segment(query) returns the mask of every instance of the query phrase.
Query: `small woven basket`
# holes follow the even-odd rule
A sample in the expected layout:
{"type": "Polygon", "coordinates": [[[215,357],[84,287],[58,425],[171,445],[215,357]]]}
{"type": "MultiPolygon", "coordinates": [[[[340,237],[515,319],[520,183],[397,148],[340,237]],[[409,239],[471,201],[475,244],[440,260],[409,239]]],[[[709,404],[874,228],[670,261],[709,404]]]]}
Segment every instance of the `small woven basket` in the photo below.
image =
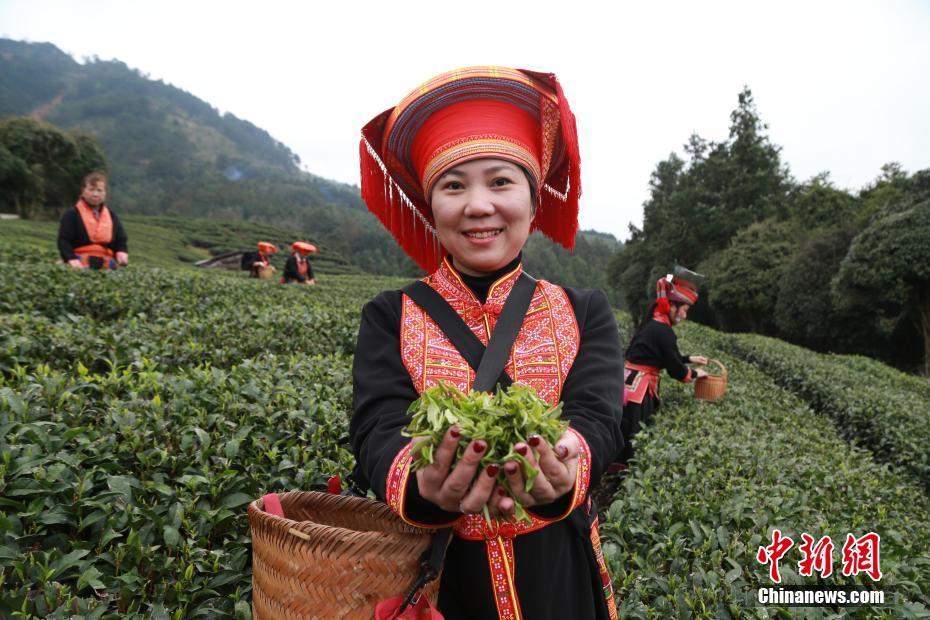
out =
{"type": "Polygon", "coordinates": [[[708,361],[719,366],[722,371],[720,375],[709,375],[697,379],[695,383],[694,394],[696,399],[708,401],[716,401],[721,399],[725,393],[728,381],[728,372],[723,363],[715,359],[711,359],[708,361]]]}
{"type": "MultiPolygon", "coordinates": [[[[383,600],[404,595],[417,579],[421,555],[431,544],[431,531],[411,526],[400,519],[386,504],[363,498],[313,492],[291,491],[279,495],[286,519],[264,512],[261,498],[248,505],[253,551],[253,580],[252,601],[253,617],[257,620],[282,619],[340,618],[369,620],[373,617],[375,605],[383,600]]],[[[439,583],[438,578],[425,587],[423,593],[435,606],[439,583]]]]}
{"type": "Polygon", "coordinates": [[[263,265],[258,268],[258,277],[262,279],[271,279],[274,275],[274,268],[269,265],[263,265]]]}

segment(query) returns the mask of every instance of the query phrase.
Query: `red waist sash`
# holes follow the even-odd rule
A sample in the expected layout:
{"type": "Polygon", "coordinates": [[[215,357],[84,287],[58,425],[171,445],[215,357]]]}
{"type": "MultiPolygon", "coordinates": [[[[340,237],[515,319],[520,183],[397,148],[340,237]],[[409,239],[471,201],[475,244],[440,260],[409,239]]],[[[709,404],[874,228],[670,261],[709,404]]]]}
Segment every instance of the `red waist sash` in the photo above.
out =
{"type": "Polygon", "coordinates": [[[625,362],[624,383],[624,404],[630,403],[641,404],[647,393],[654,397],[658,394],[660,374],[660,368],[656,366],[638,364],[629,361],[625,362]],[[632,373],[637,373],[632,381],[627,381],[632,373]]]}
{"type": "Polygon", "coordinates": [[[114,252],[108,248],[98,244],[89,244],[74,248],[74,253],[80,255],[94,256],[102,258],[114,258],[114,252]]]}
{"type": "Polygon", "coordinates": [[[99,244],[89,244],[74,248],[74,252],[77,256],[80,262],[85,266],[90,267],[90,257],[95,257],[103,259],[103,264],[101,268],[107,270],[116,270],[116,264],[114,258],[115,255],[113,251],[99,244]]]}

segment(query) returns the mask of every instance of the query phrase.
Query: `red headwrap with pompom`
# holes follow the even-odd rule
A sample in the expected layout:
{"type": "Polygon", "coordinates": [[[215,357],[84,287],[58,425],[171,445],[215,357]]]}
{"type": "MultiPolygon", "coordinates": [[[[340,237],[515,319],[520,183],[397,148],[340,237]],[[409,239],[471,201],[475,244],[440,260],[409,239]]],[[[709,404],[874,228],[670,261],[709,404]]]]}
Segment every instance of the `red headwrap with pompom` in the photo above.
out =
{"type": "Polygon", "coordinates": [[[474,159],[495,158],[511,161],[526,169],[540,190],[533,227],[568,249],[574,249],[580,193],[580,160],[575,120],[555,75],[486,65],[449,72],[439,75],[414,90],[396,106],[376,116],[363,129],[360,143],[361,193],[367,205],[398,242],[403,250],[428,273],[436,269],[443,252],[437,237],[429,201],[431,187],[442,174],[457,165],[474,159]]]}
{"type": "Polygon", "coordinates": [[[666,276],[658,279],[656,283],[656,296],[657,298],[654,316],[665,317],[670,317],[671,309],[671,302],[682,304],[692,305],[698,300],[698,292],[695,284],[682,278],[669,274],[666,276]]]}

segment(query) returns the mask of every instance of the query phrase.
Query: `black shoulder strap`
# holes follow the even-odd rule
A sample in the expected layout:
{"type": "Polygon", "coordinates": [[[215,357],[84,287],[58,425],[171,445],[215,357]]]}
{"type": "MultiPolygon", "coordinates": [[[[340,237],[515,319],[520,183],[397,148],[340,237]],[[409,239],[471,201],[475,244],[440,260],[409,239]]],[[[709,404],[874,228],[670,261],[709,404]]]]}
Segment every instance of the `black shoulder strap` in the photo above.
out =
{"type": "Polygon", "coordinates": [[[438,292],[423,281],[418,280],[400,290],[407,295],[429,315],[445,334],[470,366],[475,370],[479,367],[485,347],[458,314],[438,292]]]}
{"type": "Polygon", "coordinates": [[[424,282],[418,281],[401,289],[433,319],[468,363],[477,372],[473,388],[482,391],[492,391],[499,383],[504,389],[514,382],[505,371],[506,361],[521,326],[535,289],[536,280],[524,272],[519,277],[512,290],[496,323],[487,348],[480,341],[458,314],[438,292],[424,282]]]}
{"type": "Polygon", "coordinates": [[[522,272],[508,298],[496,323],[487,348],[477,369],[473,388],[482,391],[492,391],[498,383],[505,389],[514,381],[504,370],[506,362],[521,327],[535,290],[536,280],[522,272]]]}
{"type": "Polygon", "coordinates": [[[445,553],[452,535],[452,527],[446,527],[435,531],[432,535],[430,547],[423,552],[420,559],[420,568],[417,579],[408,589],[394,617],[398,617],[413,602],[414,598],[421,589],[439,576],[443,562],[445,553]]]}

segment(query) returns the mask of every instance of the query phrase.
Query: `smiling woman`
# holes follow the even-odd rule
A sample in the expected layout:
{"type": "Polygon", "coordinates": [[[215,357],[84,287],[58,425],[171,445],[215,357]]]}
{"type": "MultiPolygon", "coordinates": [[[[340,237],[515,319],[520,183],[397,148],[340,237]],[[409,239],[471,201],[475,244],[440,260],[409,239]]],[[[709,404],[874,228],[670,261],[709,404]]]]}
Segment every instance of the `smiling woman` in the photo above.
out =
{"type": "Polygon", "coordinates": [[[554,75],[498,67],[474,67],[437,76],[365,125],[360,145],[363,198],[404,250],[430,275],[415,286],[382,293],[363,308],[353,370],[354,412],[349,431],[358,466],[352,476],[360,487],[369,488],[404,520],[420,527],[453,529],[440,583],[438,605],[447,620],[494,618],[616,618],[616,607],[600,548],[596,511],[587,495],[622,444],[620,429],[622,353],[614,316],[603,292],[563,288],[523,274],[520,251],[534,228],[570,249],[577,230],[580,164],[574,118],[554,75]],[[550,407],[562,402],[562,418],[570,427],[552,444],[529,431],[503,452],[520,456],[479,467],[493,440],[452,425],[435,450],[432,463],[412,471],[412,441],[403,432],[411,420],[407,409],[425,390],[443,383],[467,392],[485,372],[484,358],[500,350],[500,384],[519,383],[532,388],[550,407]],[[520,459],[541,473],[526,481],[520,459]],[[528,511],[528,519],[514,520],[516,501],[528,511]],[[477,356],[455,334],[471,336],[477,356]],[[508,345],[503,333],[515,334],[508,345]]]}

